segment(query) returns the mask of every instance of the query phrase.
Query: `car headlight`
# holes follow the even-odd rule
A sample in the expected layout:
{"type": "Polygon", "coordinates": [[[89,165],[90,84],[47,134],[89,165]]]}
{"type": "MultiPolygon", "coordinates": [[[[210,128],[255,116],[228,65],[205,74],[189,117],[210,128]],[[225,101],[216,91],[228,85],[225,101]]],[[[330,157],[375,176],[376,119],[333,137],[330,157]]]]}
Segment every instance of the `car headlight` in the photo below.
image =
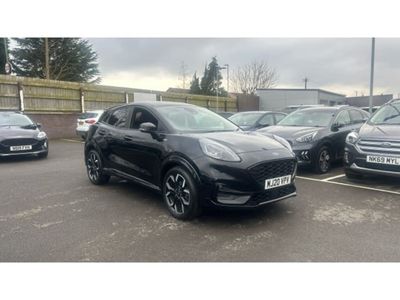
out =
{"type": "Polygon", "coordinates": [[[309,143],[314,141],[314,139],[318,132],[316,131],[317,132],[310,133],[297,138],[296,139],[297,142],[302,143],[309,143]]]}
{"type": "Polygon", "coordinates": [[[347,135],[346,139],[346,143],[353,144],[354,144],[358,141],[359,137],[359,134],[356,132],[351,132],[347,135]]]}
{"type": "Polygon", "coordinates": [[[46,138],[47,136],[45,132],[42,131],[38,133],[37,138],[42,139],[46,138]]]}
{"type": "Polygon", "coordinates": [[[240,161],[240,159],[238,155],[232,150],[230,148],[210,139],[204,138],[199,140],[200,145],[202,150],[204,154],[212,158],[225,161],[229,161],[236,162],[240,161]]]}
{"type": "Polygon", "coordinates": [[[292,151],[292,148],[289,142],[283,138],[276,135],[272,135],[274,139],[280,143],[285,147],[291,151],[292,151]]]}

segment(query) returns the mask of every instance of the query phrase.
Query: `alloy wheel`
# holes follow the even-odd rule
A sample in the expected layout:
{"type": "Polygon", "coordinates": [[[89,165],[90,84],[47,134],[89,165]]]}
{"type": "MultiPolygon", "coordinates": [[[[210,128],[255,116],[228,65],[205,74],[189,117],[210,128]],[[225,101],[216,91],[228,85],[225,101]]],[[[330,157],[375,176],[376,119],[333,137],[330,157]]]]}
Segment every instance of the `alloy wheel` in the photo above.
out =
{"type": "Polygon", "coordinates": [[[88,174],[90,179],[95,182],[99,180],[100,172],[100,160],[98,156],[95,152],[90,152],[87,160],[87,164],[88,174]]]}
{"type": "Polygon", "coordinates": [[[319,162],[320,168],[322,172],[327,172],[329,170],[330,162],[330,155],[328,150],[326,149],[325,149],[320,153],[319,162]]]}
{"type": "Polygon", "coordinates": [[[190,192],[186,185],[186,180],[181,174],[177,173],[176,175],[172,174],[167,178],[166,183],[165,196],[167,201],[166,201],[168,205],[175,213],[179,214],[183,214],[190,204],[190,199],[191,197],[190,192]]]}

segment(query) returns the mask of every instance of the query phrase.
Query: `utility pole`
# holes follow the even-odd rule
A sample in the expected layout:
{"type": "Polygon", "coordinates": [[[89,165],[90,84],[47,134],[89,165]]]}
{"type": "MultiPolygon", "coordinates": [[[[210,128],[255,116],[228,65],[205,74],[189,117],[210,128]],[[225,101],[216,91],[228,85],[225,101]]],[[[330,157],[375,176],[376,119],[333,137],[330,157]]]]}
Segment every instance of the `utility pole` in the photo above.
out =
{"type": "Polygon", "coordinates": [[[224,65],[227,70],[227,92],[229,95],[229,64],[226,64],[224,65]]]}
{"type": "Polygon", "coordinates": [[[49,62],[49,51],[48,38],[44,38],[45,52],[45,77],[46,79],[50,79],[50,75],[49,62]]]}
{"type": "Polygon", "coordinates": [[[307,89],[307,83],[309,80],[306,76],[303,80],[305,84],[304,89],[307,89]]]}
{"type": "Polygon", "coordinates": [[[375,49],[375,38],[372,38],[371,53],[371,63],[370,82],[370,87],[369,106],[369,113],[372,114],[373,98],[373,89],[374,71],[374,67],[375,49]]]}
{"type": "Polygon", "coordinates": [[[185,89],[186,89],[187,72],[186,66],[184,61],[181,62],[180,74],[181,78],[180,78],[182,81],[182,88],[185,89]]]}

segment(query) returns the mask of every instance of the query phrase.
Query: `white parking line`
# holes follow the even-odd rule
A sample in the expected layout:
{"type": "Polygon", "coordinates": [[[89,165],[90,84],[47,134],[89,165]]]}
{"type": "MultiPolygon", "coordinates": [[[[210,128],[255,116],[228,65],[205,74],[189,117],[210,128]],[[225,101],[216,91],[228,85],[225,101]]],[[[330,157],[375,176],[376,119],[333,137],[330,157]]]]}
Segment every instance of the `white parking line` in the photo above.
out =
{"type": "Polygon", "coordinates": [[[296,178],[312,181],[314,181],[324,183],[333,184],[350,187],[362,189],[375,191],[393,194],[398,195],[400,195],[400,192],[387,190],[374,188],[370,187],[362,186],[351,184],[344,183],[331,181],[327,181],[319,179],[312,178],[299,176],[296,176],[296,178]]]}
{"type": "Polygon", "coordinates": [[[323,181],[328,181],[339,178],[346,176],[345,174],[339,174],[341,175],[334,176],[320,180],[323,181]]]}
{"type": "Polygon", "coordinates": [[[68,139],[61,139],[61,140],[69,142],[82,143],[83,145],[84,142],[83,141],[68,139]]]}

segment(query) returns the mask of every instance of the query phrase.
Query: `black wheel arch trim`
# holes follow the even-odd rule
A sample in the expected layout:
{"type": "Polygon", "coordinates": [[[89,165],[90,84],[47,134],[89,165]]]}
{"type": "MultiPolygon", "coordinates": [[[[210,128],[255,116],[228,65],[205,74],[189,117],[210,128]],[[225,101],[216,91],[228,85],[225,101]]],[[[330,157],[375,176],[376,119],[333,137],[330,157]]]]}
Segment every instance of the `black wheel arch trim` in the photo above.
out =
{"type": "Polygon", "coordinates": [[[180,154],[175,153],[170,155],[162,162],[161,169],[159,176],[160,187],[162,185],[163,179],[168,170],[176,166],[184,167],[193,177],[193,178],[197,184],[201,184],[200,174],[199,176],[200,173],[196,166],[187,158],[180,154]]]}

